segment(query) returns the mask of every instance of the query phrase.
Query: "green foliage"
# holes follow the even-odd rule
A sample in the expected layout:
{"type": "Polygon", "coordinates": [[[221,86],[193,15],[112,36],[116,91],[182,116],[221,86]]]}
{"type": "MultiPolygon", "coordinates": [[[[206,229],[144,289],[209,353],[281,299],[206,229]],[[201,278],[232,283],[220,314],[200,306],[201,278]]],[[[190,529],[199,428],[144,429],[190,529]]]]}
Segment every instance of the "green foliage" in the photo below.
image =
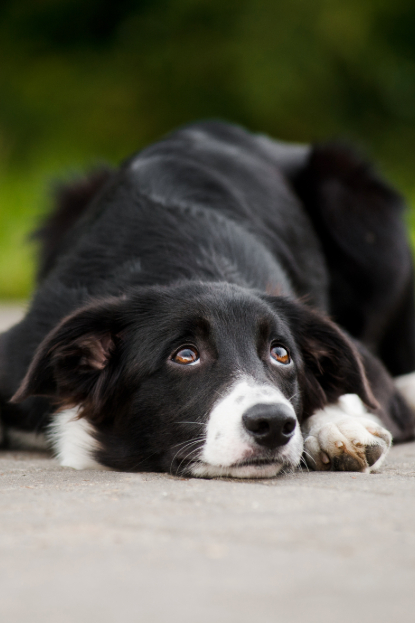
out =
{"type": "Polygon", "coordinates": [[[2,0],[0,14],[0,296],[17,297],[28,295],[33,274],[33,250],[24,240],[50,205],[49,187],[52,179],[70,175],[102,160],[116,162],[179,124],[206,117],[224,118],[283,139],[307,141],[338,137],[357,142],[410,198],[415,195],[412,171],[415,165],[415,4],[409,0],[289,0],[52,0],[2,0]]]}

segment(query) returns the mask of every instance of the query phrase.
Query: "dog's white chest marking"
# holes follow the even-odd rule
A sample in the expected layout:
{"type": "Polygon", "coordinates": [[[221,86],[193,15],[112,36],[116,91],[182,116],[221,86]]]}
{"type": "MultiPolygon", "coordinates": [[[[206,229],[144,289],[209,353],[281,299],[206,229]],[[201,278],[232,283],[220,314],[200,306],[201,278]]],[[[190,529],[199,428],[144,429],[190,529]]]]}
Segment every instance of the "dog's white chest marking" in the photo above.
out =
{"type": "Polygon", "coordinates": [[[305,458],[310,468],[317,470],[330,470],[370,472],[379,468],[385,458],[390,447],[392,438],[390,433],[380,425],[378,418],[368,412],[359,397],[354,394],[347,394],[340,397],[337,403],[317,412],[305,421],[302,427],[304,438],[305,458]]]}
{"type": "Polygon", "coordinates": [[[54,419],[49,428],[48,437],[57,458],[61,466],[65,466],[80,470],[83,469],[106,469],[94,460],[94,451],[98,449],[98,444],[93,435],[93,426],[83,418],[77,419],[78,409],[74,408],[55,414],[54,419]]]}

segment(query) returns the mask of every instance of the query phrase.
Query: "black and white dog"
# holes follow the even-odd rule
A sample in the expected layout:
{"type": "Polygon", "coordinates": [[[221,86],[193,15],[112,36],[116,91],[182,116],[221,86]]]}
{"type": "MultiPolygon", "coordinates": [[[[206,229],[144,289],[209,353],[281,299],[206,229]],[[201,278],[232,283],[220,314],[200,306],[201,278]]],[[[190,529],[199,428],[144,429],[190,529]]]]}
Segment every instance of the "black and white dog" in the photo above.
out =
{"type": "Polygon", "coordinates": [[[398,196],[349,150],[335,145],[311,147],[286,144],[215,121],[186,126],[128,160],[118,171],[105,171],[62,191],[57,207],[40,232],[43,248],[38,288],[25,319],[0,337],[0,393],[4,443],[23,432],[45,433],[61,464],[83,469],[99,465],[122,470],[161,471],[197,476],[272,477],[285,468],[295,468],[303,458],[311,469],[370,471],[380,466],[394,437],[397,442],[415,437],[415,321],[412,258],[401,217],[402,205],[398,196]]]}

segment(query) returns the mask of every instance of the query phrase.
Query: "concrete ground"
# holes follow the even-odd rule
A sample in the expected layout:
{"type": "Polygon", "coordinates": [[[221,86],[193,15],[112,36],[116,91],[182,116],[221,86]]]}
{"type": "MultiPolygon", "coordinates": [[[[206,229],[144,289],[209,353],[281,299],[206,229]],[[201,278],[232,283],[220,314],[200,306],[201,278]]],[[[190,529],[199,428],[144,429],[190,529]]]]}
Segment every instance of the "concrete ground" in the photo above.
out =
{"type": "MultiPolygon", "coordinates": [[[[263,623],[321,623],[325,621],[379,623],[395,621],[412,623],[415,619],[415,443],[394,447],[381,473],[370,475],[355,473],[295,473],[264,481],[246,481],[179,479],[166,475],[84,471],[80,472],[58,466],[52,457],[42,453],[6,452],[0,456],[0,620],[15,623],[111,623],[115,622],[154,623],[242,623],[256,621],[263,623]]],[[[18,316],[10,309],[7,316],[0,313],[0,327],[18,316]]]]}

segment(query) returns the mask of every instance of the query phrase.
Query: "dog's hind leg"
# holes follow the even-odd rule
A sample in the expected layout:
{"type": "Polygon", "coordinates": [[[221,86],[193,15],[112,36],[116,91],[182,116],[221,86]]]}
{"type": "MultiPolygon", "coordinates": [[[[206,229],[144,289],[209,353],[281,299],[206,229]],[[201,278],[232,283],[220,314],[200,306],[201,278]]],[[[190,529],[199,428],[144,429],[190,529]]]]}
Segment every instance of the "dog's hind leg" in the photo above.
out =
{"type": "Polygon", "coordinates": [[[408,238],[402,216],[404,204],[399,195],[374,173],[369,165],[361,160],[353,151],[341,145],[328,144],[313,148],[307,163],[293,179],[293,185],[313,223],[324,252],[330,277],[330,314],[332,318],[379,357],[393,377],[415,371],[415,318],[412,258],[408,238]]]}

